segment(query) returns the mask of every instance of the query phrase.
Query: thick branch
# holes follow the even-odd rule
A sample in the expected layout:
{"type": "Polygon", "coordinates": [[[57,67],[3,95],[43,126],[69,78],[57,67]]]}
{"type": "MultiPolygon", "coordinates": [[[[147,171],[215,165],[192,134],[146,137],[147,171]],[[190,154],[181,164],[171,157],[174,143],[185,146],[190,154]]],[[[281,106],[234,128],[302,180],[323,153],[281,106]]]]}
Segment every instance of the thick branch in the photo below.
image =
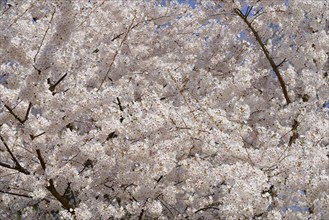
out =
{"type": "Polygon", "coordinates": [[[2,136],[0,134],[0,138],[7,150],[15,164],[15,166],[13,167],[9,165],[4,163],[0,163],[1,166],[11,169],[14,169],[18,171],[27,175],[31,174],[30,173],[29,171],[22,167],[12,152],[2,136]]]}
{"type": "Polygon", "coordinates": [[[55,187],[54,184],[54,183],[53,179],[50,179],[49,182],[49,186],[46,187],[51,194],[61,203],[64,208],[71,212],[73,212],[74,207],[59,193],[58,192],[55,187]]]}
{"type": "Polygon", "coordinates": [[[0,162],[0,166],[10,169],[16,170],[16,168],[11,166],[12,165],[10,165],[6,163],[0,162]]]}
{"type": "Polygon", "coordinates": [[[143,220],[144,218],[144,213],[145,215],[144,211],[145,213],[144,209],[142,209],[138,218],[139,220],[143,220]]]}
{"type": "MultiPolygon", "coordinates": [[[[58,192],[54,184],[54,183],[53,179],[49,179],[49,185],[46,187],[49,192],[61,203],[63,207],[72,213],[74,213],[73,208],[74,210],[74,206],[69,203],[69,201],[58,192]]],[[[37,155],[41,165],[44,171],[46,169],[46,165],[44,160],[39,149],[37,149],[37,155]]]]}
{"type": "Polygon", "coordinates": [[[14,116],[15,120],[16,119],[21,123],[23,123],[23,119],[22,121],[13,111],[9,106],[5,104],[4,107],[8,110],[10,114],[14,116]]]}
{"type": "Polygon", "coordinates": [[[19,118],[13,111],[13,109],[12,109],[7,105],[6,104],[4,105],[5,107],[13,117],[17,120],[22,124],[26,123],[24,122],[28,120],[28,116],[30,112],[32,105],[32,104],[30,101],[28,108],[26,112],[25,117],[24,119],[19,118]]]}
{"type": "Polygon", "coordinates": [[[252,32],[256,39],[256,40],[261,47],[266,57],[270,64],[278,79],[285,98],[288,105],[291,101],[289,97],[285,82],[284,81],[279,70],[279,66],[283,63],[278,64],[280,65],[275,64],[274,60],[273,59],[270,55],[269,52],[262,41],[261,38],[258,33],[251,24],[253,23],[248,21],[248,16],[251,10],[252,8],[253,7],[248,7],[247,12],[249,12],[249,13],[243,14],[238,8],[234,9],[235,13],[246,23],[248,27],[252,32]]]}
{"type": "Polygon", "coordinates": [[[37,156],[44,171],[46,168],[46,166],[43,158],[39,149],[37,149],[36,152],[37,152],[37,156]]]}
{"type": "Polygon", "coordinates": [[[63,195],[65,197],[63,198],[69,199],[67,200],[73,199],[73,203],[76,208],[76,205],[77,207],[76,202],[75,196],[71,188],[71,182],[68,182],[67,187],[63,195]]]}

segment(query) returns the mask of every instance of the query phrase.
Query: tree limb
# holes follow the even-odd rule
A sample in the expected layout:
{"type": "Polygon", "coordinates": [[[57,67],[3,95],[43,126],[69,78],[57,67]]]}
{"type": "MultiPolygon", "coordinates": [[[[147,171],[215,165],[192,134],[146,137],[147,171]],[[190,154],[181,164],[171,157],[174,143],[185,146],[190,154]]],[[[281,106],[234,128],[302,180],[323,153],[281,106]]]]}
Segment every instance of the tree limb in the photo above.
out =
{"type": "Polygon", "coordinates": [[[58,81],[53,84],[50,82],[50,79],[48,79],[48,83],[50,86],[49,85],[49,90],[51,91],[53,95],[57,94],[54,92],[56,87],[60,82],[64,80],[67,75],[67,73],[65,73],[58,81]]]}
{"type": "Polygon", "coordinates": [[[26,123],[24,122],[28,120],[28,116],[30,112],[32,105],[32,104],[30,101],[28,108],[26,112],[25,117],[24,119],[19,118],[17,114],[14,113],[13,109],[12,109],[7,105],[5,103],[4,107],[8,110],[11,115],[22,124],[26,123]]]}
{"type": "Polygon", "coordinates": [[[19,162],[14,155],[7,144],[2,136],[0,134],[0,138],[7,150],[15,164],[15,166],[13,167],[9,165],[4,163],[0,163],[1,166],[11,169],[14,169],[18,171],[27,175],[31,174],[30,173],[30,172],[21,166],[19,162]]]}
{"type": "Polygon", "coordinates": [[[49,182],[49,186],[46,187],[49,192],[61,203],[63,207],[72,213],[73,212],[74,214],[73,208],[74,210],[74,206],[69,203],[57,190],[55,187],[53,179],[50,179],[49,182]]]}
{"type": "MultiPolygon", "coordinates": [[[[62,204],[62,206],[70,212],[74,214],[74,206],[69,203],[69,201],[58,192],[54,184],[54,183],[53,179],[49,179],[48,183],[50,184],[46,187],[49,192],[62,204]]],[[[46,169],[46,165],[44,160],[39,149],[35,150],[37,151],[38,158],[43,169],[44,170],[46,169]]]]}
{"type": "Polygon", "coordinates": [[[252,9],[252,7],[248,7],[247,10],[246,14],[243,14],[240,9],[235,8],[234,11],[247,25],[248,27],[252,32],[256,39],[256,40],[261,47],[266,57],[270,64],[278,79],[285,98],[287,104],[291,103],[286,86],[286,85],[282,77],[278,67],[284,62],[282,62],[278,65],[274,62],[273,58],[270,56],[269,52],[262,41],[261,38],[258,33],[254,28],[252,25],[252,23],[248,21],[248,16],[250,13],[252,9]]]}
{"type": "Polygon", "coordinates": [[[33,197],[28,195],[16,193],[4,191],[2,190],[0,190],[0,193],[2,193],[16,196],[28,198],[33,198],[33,197]]]}

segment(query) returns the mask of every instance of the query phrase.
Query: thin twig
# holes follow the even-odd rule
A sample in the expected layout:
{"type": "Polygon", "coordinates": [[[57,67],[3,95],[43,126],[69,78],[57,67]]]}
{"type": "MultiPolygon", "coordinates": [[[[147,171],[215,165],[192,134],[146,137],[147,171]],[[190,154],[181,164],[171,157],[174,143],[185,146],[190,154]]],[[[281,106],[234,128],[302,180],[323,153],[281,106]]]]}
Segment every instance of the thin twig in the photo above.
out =
{"type": "Polygon", "coordinates": [[[48,79],[48,84],[50,85],[49,88],[49,89],[52,93],[54,96],[56,93],[54,91],[56,87],[60,82],[64,80],[67,75],[67,73],[65,73],[58,81],[53,84],[50,82],[50,79],[48,79]]]}
{"type": "Polygon", "coordinates": [[[28,121],[28,117],[32,106],[32,104],[30,101],[28,108],[26,112],[25,117],[23,121],[23,124],[27,119],[28,121]]]}
{"type": "Polygon", "coordinates": [[[25,13],[33,7],[34,7],[34,4],[30,4],[32,5],[29,7],[21,14],[16,18],[14,20],[8,27],[8,29],[12,27],[11,26],[17,22],[20,18],[24,16],[25,13]]]}
{"type": "Polygon", "coordinates": [[[36,135],[32,135],[32,133],[30,136],[32,140],[33,140],[38,137],[46,133],[44,132],[41,133],[36,135]]]}
{"type": "Polygon", "coordinates": [[[210,209],[221,210],[217,207],[211,206],[207,206],[209,207],[205,207],[198,210],[193,213],[196,213],[210,209]]]}
{"type": "Polygon", "coordinates": [[[173,217],[175,216],[172,211],[168,208],[166,204],[160,200],[159,200],[162,205],[166,208],[173,217]]]}
{"type": "Polygon", "coordinates": [[[16,196],[28,198],[33,198],[33,197],[28,195],[16,193],[4,191],[2,190],[0,190],[0,193],[2,193],[16,196]]]}
{"type": "Polygon", "coordinates": [[[284,60],[278,64],[277,63],[277,67],[280,67],[283,63],[287,61],[285,57],[284,60]]]}
{"type": "Polygon", "coordinates": [[[119,52],[119,51],[123,44],[126,40],[132,28],[136,27],[134,26],[133,25],[136,17],[135,15],[129,27],[128,28],[127,32],[125,33],[124,37],[121,42],[119,47],[114,54],[114,55],[107,71],[99,87],[98,88],[98,92],[106,80],[111,70],[115,60],[119,52]]]}
{"type": "Polygon", "coordinates": [[[260,12],[264,9],[263,8],[259,8],[261,9],[258,9],[254,15],[252,20],[249,22],[252,24],[254,20],[255,20],[260,16],[266,12],[260,12]]]}
{"type": "Polygon", "coordinates": [[[98,89],[98,92],[106,80],[107,77],[111,70],[117,55],[118,55],[118,51],[117,50],[113,56],[112,60],[106,73],[104,78],[103,79],[98,89]]]}
{"type": "MultiPolygon", "coordinates": [[[[36,59],[39,53],[44,41],[47,34],[50,28],[50,26],[52,22],[54,15],[56,11],[56,10],[55,8],[52,14],[51,18],[49,22],[50,23],[47,28],[45,32],[41,41],[41,43],[37,50],[37,51],[33,59],[34,64],[36,63],[36,59]]],[[[40,70],[35,67],[34,68],[39,72],[40,70]]]]}

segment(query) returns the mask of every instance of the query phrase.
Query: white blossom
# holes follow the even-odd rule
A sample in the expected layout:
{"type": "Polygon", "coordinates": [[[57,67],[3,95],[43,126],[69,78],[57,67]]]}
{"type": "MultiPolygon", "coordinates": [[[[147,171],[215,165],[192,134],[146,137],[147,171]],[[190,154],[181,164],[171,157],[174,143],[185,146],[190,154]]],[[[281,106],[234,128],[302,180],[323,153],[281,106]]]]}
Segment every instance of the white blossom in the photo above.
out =
{"type": "Polygon", "coordinates": [[[328,168],[329,118],[328,111],[329,32],[328,28],[329,8],[325,1],[291,1],[273,0],[219,1],[215,0],[195,1],[135,1],[131,0],[103,1],[8,1],[0,2],[0,174],[0,218],[13,219],[226,219],[328,219],[328,168]]]}

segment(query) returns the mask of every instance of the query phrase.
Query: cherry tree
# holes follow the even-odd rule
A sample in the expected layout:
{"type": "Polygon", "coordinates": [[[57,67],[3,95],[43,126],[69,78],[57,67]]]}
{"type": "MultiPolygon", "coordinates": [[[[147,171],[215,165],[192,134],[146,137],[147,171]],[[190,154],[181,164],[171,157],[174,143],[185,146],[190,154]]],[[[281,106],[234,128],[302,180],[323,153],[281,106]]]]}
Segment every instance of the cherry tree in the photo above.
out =
{"type": "Polygon", "coordinates": [[[189,4],[181,4],[176,1],[108,1],[104,0],[40,1],[35,0],[19,1],[1,1],[0,34],[0,93],[1,101],[0,124],[0,217],[10,219],[281,219],[325,219],[329,217],[329,178],[328,174],[329,118],[327,104],[329,97],[329,43],[329,5],[324,1],[250,0],[246,1],[212,0],[197,1],[194,10],[189,4]]]}

